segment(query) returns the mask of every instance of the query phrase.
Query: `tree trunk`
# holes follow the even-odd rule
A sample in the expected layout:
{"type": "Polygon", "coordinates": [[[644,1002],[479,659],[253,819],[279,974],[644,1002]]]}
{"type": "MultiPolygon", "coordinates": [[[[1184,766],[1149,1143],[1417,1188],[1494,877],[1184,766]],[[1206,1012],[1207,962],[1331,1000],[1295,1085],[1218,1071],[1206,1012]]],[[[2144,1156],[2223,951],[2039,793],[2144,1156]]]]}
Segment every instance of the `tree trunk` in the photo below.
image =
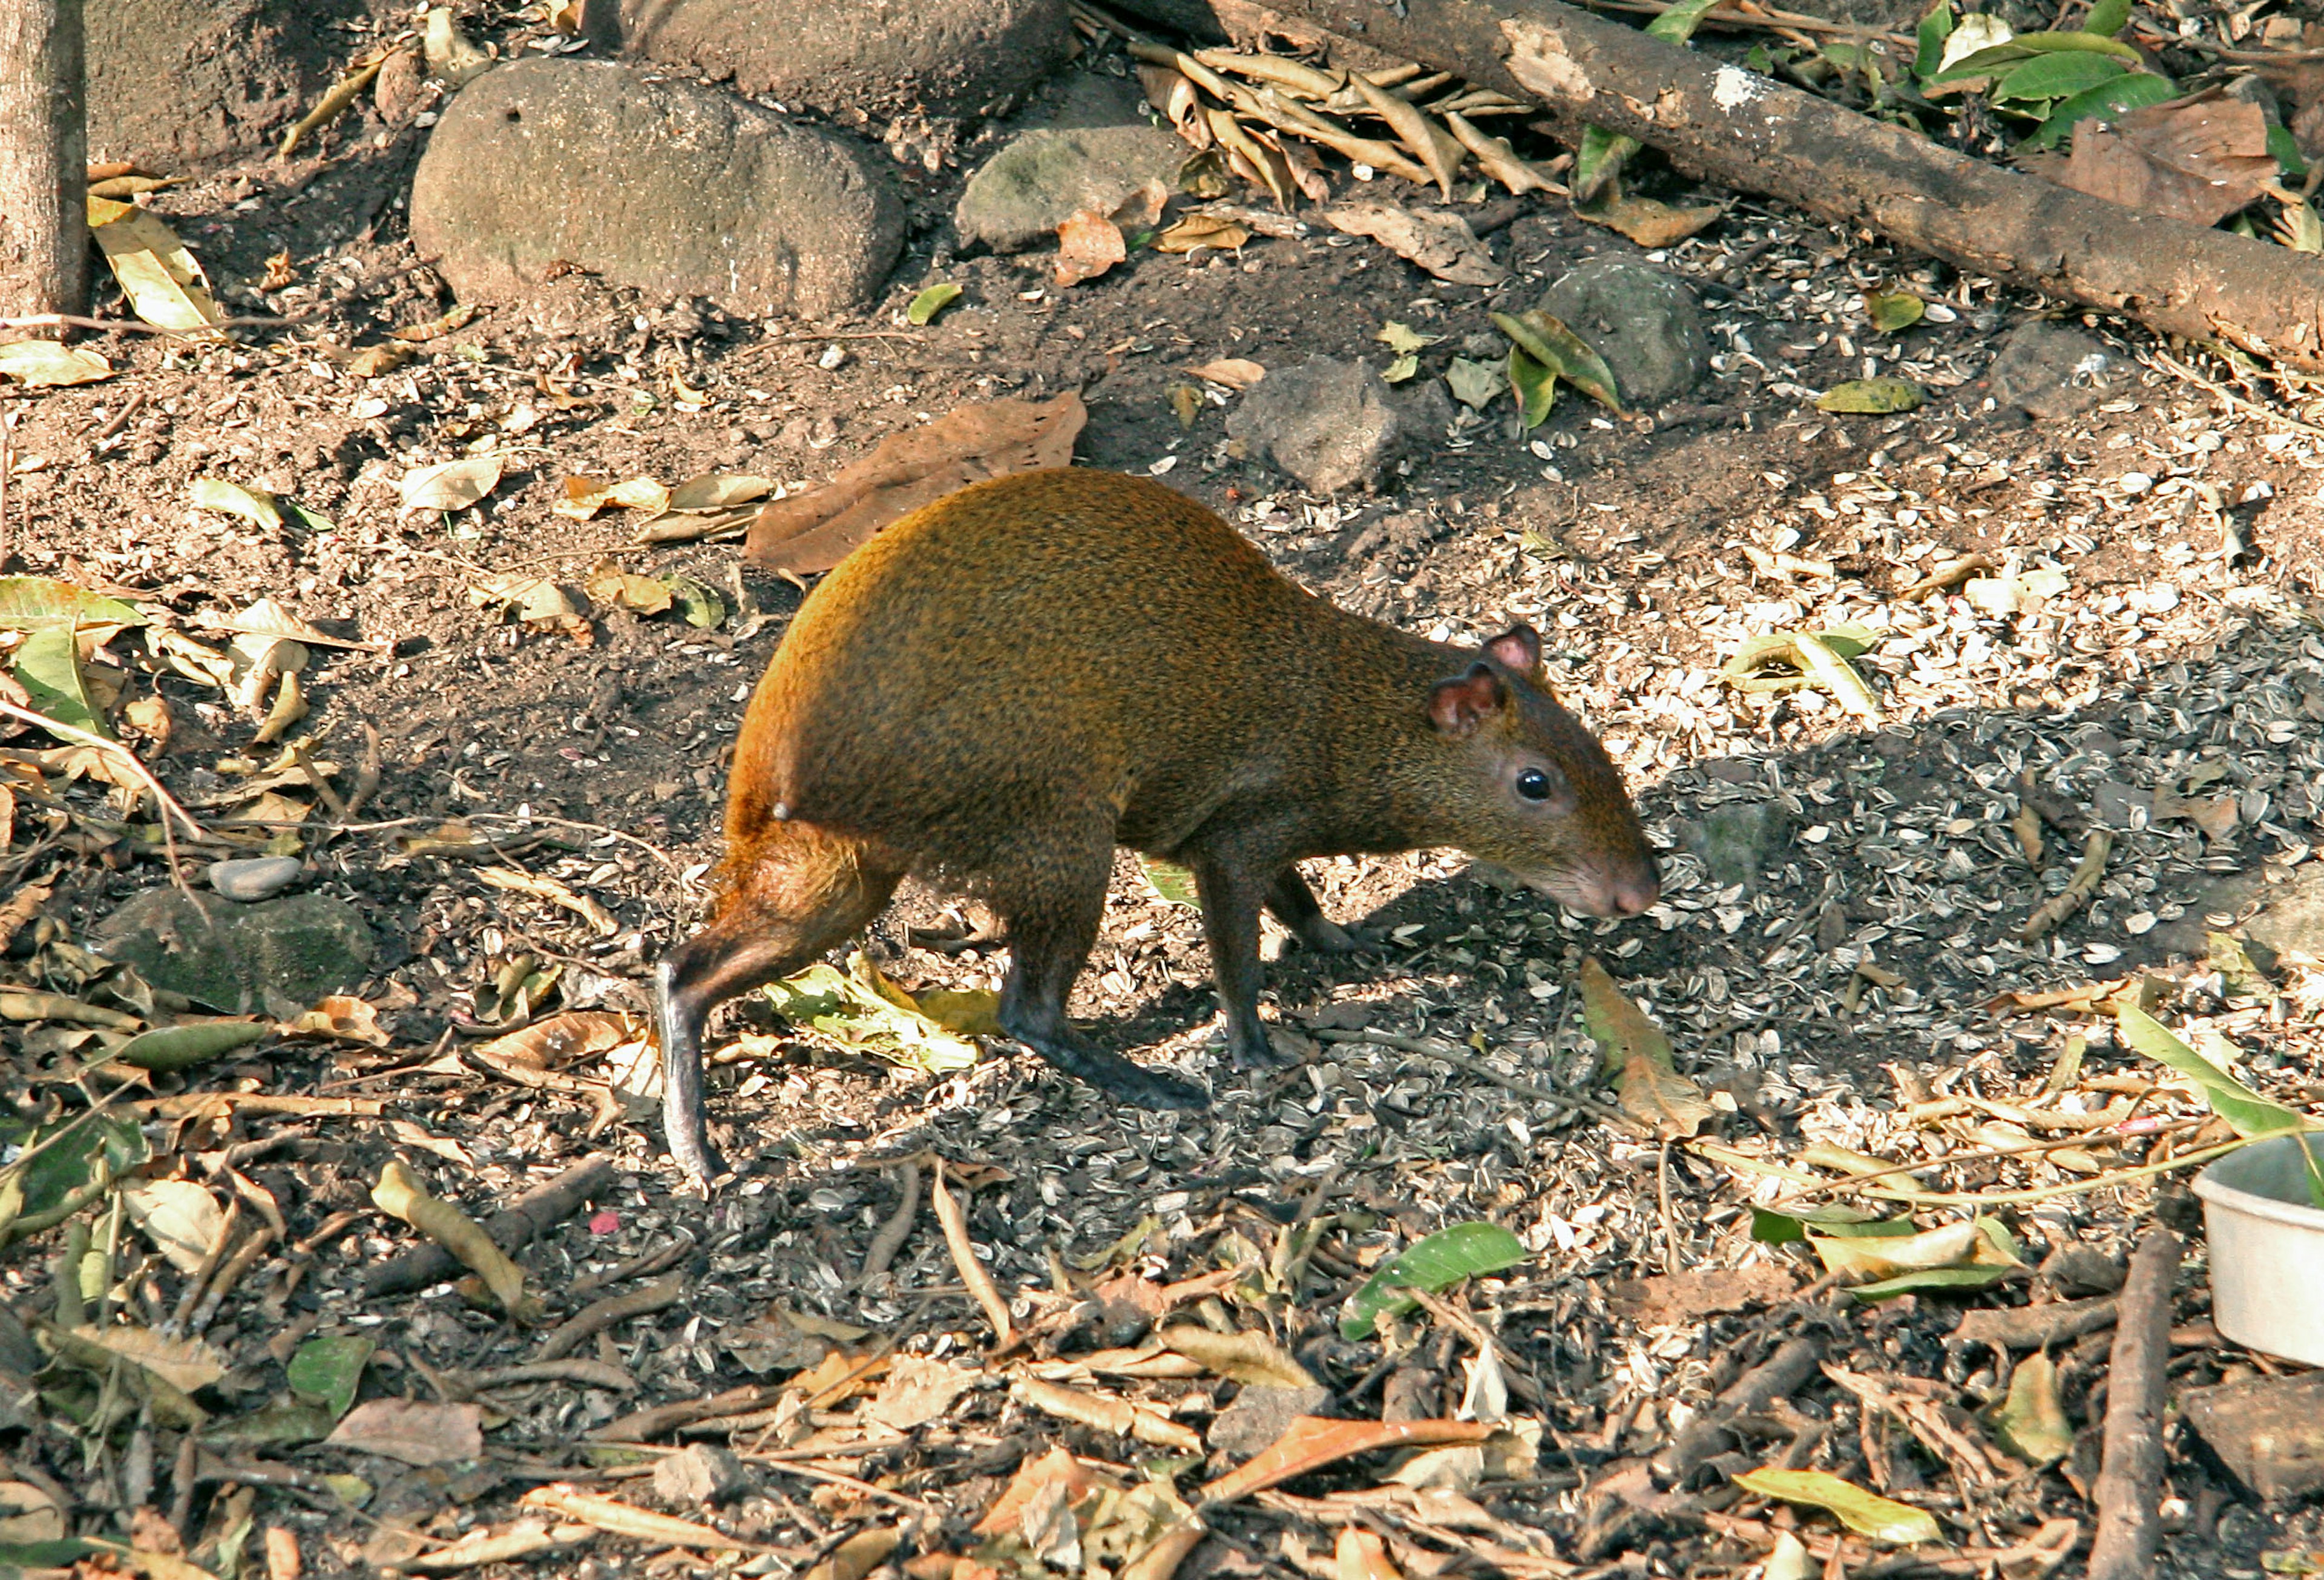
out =
{"type": "Polygon", "coordinates": [[[83,0],[0,0],[0,314],[84,313],[88,307],[89,275],[86,198],[83,0]]]}

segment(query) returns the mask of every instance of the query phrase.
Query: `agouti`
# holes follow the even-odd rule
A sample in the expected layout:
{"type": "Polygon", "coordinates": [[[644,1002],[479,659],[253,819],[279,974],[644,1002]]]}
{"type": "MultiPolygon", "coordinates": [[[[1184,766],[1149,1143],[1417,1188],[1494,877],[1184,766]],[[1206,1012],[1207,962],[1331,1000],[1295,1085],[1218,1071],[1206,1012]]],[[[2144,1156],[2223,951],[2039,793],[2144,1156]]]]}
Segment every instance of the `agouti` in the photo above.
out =
{"type": "Polygon", "coordinates": [[[1503,866],[1574,911],[1596,916],[1637,915],[1658,898],[1657,867],[1615,766],[1541,680],[1539,637],[1520,624],[1473,651],[1431,642],[1342,611],[1294,585],[1220,518],[1157,481],[1078,468],[1020,473],[969,487],[910,514],[855,551],[807,597],[752,696],[736,743],[726,816],[727,853],[714,920],[658,965],[655,993],[670,1150],[684,1171],[706,1186],[723,1168],[704,1138],[699,1038],[707,1012],[724,998],[801,969],[866,926],[907,874],[983,901],[1004,923],[1012,959],[998,1015],[1003,1028],[1056,1067],[1135,1106],[1201,1107],[1204,1091],[1093,1046],[1067,1022],[1066,997],[1096,938],[1117,844],[1183,864],[1194,874],[1230,1050],[1238,1067],[1272,1057],[1259,1015],[1259,912],[1263,904],[1311,948],[1343,952],[1354,942],[1324,915],[1294,864],[1305,858],[1452,845],[1503,866]]]}

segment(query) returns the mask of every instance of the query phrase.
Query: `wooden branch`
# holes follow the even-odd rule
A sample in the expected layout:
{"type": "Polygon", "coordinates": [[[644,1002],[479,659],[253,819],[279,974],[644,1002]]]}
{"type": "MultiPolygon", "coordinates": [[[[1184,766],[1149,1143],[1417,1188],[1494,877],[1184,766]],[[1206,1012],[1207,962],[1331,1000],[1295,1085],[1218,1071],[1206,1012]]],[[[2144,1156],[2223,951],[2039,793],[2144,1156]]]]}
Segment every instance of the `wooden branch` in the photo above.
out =
{"type": "Polygon", "coordinates": [[[1475,85],[1541,101],[1564,122],[1606,126],[1665,152],[1682,170],[1727,187],[1776,197],[1830,221],[1865,227],[1960,268],[2133,317],[2165,333],[2202,340],[2221,339],[2303,370],[2324,371],[2324,262],[2292,250],[2126,207],[1956,153],[1927,139],[1555,0],[1410,0],[1402,18],[1373,0],[1268,0],[1271,11],[1382,51],[1459,73],[1475,85]]]}
{"type": "Polygon", "coordinates": [[[2173,1286],[2181,1258],[2181,1243],[2172,1231],[2157,1226],[2143,1238],[2134,1254],[2119,1301],[2116,1330],[2110,1355],[2101,1469],[2091,1488],[2098,1516],[2087,1574],[2089,1580],[2144,1580],[2153,1574],[2161,1533],[2159,1496],[2166,1456],[2163,1433],[2173,1286]]]}
{"type": "MultiPolygon", "coordinates": [[[[512,1205],[486,1220],[483,1227],[495,1245],[512,1254],[549,1230],[613,1183],[612,1158],[597,1153],[520,1196],[512,1205]]],[[[366,1296],[394,1294],[424,1288],[457,1275],[461,1265],[450,1253],[431,1242],[366,1269],[362,1281],[366,1296]]]]}

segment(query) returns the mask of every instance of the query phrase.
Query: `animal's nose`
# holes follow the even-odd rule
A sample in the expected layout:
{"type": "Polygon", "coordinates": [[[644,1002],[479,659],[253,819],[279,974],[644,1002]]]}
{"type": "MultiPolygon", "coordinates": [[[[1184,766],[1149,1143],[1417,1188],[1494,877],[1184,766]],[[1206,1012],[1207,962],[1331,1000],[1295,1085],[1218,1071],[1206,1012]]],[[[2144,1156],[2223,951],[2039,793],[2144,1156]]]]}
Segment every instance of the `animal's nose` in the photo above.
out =
{"type": "Polygon", "coordinates": [[[1617,877],[1606,887],[1609,909],[1613,914],[1626,917],[1642,914],[1659,899],[1659,884],[1657,877],[1650,872],[1617,877]]]}

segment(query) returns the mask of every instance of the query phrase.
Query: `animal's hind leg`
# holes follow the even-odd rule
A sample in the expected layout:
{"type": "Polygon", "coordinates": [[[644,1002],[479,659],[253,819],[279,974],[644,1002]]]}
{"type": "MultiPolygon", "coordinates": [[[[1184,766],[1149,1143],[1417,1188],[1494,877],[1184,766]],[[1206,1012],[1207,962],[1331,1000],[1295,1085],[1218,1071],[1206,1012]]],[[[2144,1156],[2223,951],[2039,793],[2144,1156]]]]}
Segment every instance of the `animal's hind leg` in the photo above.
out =
{"type": "Polygon", "coordinates": [[[1326,917],[1295,863],[1283,867],[1274,878],[1265,898],[1266,907],[1308,948],[1321,953],[1351,953],[1361,948],[1357,940],[1344,929],[1326,917]]]}
{"type": "MultiPolygon", "coordinates": [[[[1060,862],[1053,849],[1029,874],[1011,874],[991,902],[1006,921],[1012,959],[998,1015],[1003,1029],[1058,1070],[1131,1107],[1191,1108],[1207,1106],[1207,1094],[1191,1083],[1155,1071],[1095,1046],[1074,1031],[1066,1014],[1067,997],[1091,951],[1102,919],[1112,851],[1111,831],[1094,829],[1080,851],[1060,862]]],[[[1058,831],[1053,822],[1045,831],[1054,841],[1058,831]]]]}
{"type": "Polygon", "coordinates": [[[658,963],[654,976],[655,1016],[665,1079],[664,1124],[670,1153],[685,1173],[706,1188],[724,1168],[705,1137],[700,1035],[709,1011],[724,999],[800,969],[862,929],[883,907],[902,873],[875,859],[863,842],[801,824],[785,824],[730,866],[732,883],[711,923],[658,963]]]}

